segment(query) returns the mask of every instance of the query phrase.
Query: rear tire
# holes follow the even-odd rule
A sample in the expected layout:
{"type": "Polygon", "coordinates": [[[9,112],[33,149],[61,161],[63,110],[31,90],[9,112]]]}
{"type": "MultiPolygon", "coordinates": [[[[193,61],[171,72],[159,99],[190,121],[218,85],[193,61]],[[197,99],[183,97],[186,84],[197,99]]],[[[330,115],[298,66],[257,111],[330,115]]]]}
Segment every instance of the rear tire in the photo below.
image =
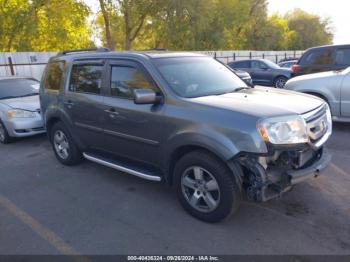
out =
{"type": "Polygon", "coordinates": [[[82,159],[82,155],[80,151],[74,141],[70,133],[66,127],[62,122],[56,122],[51,129],[50,138],[53,149],[57,159],[64,165],[75,165],[79,163],[82,159]]]}
{"type": "Polygon", "coordinates": [[[283,76],[280,76],[278,77],[274,80],[274,87],[276,88],[280,88],[280,89],[284,88],[285,85],[288,80],[289,79],[283,76]]]}
{"type": "Polygon", "coordinates": [[[187,154],[180,159],[176,164],[174,172],[174,177],[175,187],[179,201],[187,212],[193,216],[203,221],[213,223],[221,221],[236,212],[239,206],[241,198],[241,192],[234,177],[235,175],[239,175],[241,171],[239,166],[235,166],[237,172],[232,173],[230,169],[215,156],[203,150],[197,150],[187,154]]]}
{"type": "Polygon", "coordinates": [[[10,137],[6,128],[2,121],[0,119],[0,143],[4,144],[8,144],[9,143],[12,141],[12,138],[10,137]]]}

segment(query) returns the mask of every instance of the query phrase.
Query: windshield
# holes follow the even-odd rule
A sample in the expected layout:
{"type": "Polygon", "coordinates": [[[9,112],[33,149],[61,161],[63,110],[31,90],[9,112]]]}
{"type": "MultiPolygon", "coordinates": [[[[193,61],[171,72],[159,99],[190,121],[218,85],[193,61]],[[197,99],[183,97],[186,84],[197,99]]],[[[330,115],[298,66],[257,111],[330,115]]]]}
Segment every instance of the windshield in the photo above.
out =
{"type": "Polygon", "coordinates": [[[33,79],[7,79],[3,80],[0,80],[0,99],[7,99],[21,97],[34,95],[38,95],[39,89],[39,82],[33,79]]]}
{"type": "Polygon", "coordinates": [[[224,65],[212,58],[206,57],[178,57],[176,58],[159,58],[154,60],[156,66],[164,78],[174,91],[179,95],[186,98],[213,95],[218,95],[230,92],[234,92],[236,89],[247,88],[247,86],[240,78],[224,65]]]}
{"type": "Polygon", "coordinates": [[[279,69],[280,67],[280,66],[269,60],[264,60],[264,64],[265,62],[268,66],[269,67],[273,69],[279,69]]]}

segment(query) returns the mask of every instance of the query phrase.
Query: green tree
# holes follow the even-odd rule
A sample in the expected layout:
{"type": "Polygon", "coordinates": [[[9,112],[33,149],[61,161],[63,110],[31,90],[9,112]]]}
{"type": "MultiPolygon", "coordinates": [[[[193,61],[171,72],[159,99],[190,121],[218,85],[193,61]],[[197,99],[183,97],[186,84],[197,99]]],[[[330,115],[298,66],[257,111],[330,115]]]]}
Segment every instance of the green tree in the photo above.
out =
{"type": "Polygon", "coordinates": [[[327,44],[331,44],[333,39],[333,34],[331,26],[331,22],[329,18],[322,18],[316,15],[310,14],[300,9],[296,9],[286,15],[285,18],[288,22],[289,29],[295,32],[292,40],[286,48],[294,49],[299,50],[303,50],[313,46],[315,46],[327,44]]]}
{"type": "Polygon", "coordinates": [[[70,49],[90,47],[94,45],[90,38],[90,29],[87,24],[87,20],[90,13],[89,9],[83,2],[76,0],[0,0],[0,38],[1,36],[0,47],[0,51],[56,51],[64,49],[70,49]]]}

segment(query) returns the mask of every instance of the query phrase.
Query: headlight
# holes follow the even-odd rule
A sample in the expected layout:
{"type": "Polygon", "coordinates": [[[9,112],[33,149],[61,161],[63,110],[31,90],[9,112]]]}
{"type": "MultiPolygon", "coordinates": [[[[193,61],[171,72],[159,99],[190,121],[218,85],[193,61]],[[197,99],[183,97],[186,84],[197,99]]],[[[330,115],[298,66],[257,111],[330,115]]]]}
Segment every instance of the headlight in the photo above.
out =
{"type": "Polygon", "coordinates": [[[35,117],[35,113],[30,111],[19,109],[12,109],[7,111],[7,117],[10,118],[31,118],[35,117]]]}
{"type": "Polygon", "coordinates": [[[286,117],[278,117],[265,119],[259,122],[257,126],[258,130],[264,141],[269,142],[273,144],[290,144],[305,143],[309,142],[309,137],[307,131],[305,120],[300,116],[290,116],[286,117]]]}

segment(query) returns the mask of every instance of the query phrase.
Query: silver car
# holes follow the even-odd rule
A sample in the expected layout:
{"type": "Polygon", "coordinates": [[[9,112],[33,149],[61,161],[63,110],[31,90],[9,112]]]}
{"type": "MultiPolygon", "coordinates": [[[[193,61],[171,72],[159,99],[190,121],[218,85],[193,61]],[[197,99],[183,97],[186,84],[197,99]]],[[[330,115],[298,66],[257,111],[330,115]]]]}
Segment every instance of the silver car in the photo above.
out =
{"type": "Polygon", "coordinates": [[[40,83],[36,80],[31,78],[17,77],[0,77],[0,143],[9,143],[13,137],[24,137],[44,133],[43,121],[40,112],[40,105],[38,93],[40,83]]]}
{"type": "Polygon", "coordinates": [[[350,122],[350,67],[343,70],[337,71],[333,71],[311,74],[295,77],[289,80],[285,86],[285,89],[297,91],[317,96],[317,97],[321,98],[327,102],[331,109],[332,116],[334,121],[350,122]]]}

